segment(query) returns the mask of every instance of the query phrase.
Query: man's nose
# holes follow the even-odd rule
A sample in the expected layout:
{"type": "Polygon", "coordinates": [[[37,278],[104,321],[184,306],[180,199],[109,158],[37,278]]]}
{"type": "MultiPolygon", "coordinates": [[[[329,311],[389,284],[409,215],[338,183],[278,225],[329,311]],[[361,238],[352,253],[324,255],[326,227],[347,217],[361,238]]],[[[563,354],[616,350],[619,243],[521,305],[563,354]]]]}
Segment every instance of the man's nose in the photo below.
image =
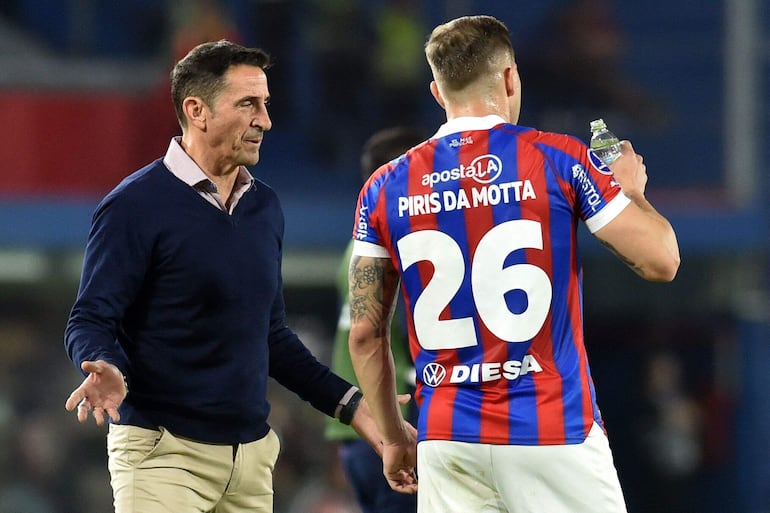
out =
{"type": "Polygon", "coordinates": [[[262,128],[263,131],[267,131],[271,129],[272,125],[271,119],[268,113],[266,111],[261,113],[254,117],[251,124],[253,126],[262,128]]]}

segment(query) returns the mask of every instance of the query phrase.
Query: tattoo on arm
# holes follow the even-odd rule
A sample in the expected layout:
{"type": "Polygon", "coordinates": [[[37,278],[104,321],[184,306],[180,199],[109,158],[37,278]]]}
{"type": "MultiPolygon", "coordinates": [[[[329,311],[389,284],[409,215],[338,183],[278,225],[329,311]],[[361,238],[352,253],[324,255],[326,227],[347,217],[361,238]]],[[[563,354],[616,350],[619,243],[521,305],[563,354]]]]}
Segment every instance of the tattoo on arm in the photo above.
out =
{"type": "Polygon", "coordinates": [[[643,276],[643,271],[641,267],[631,260],[619,252],[607,241],[600,238],[599,237],[599,241],[615,255],[626,265],[634,271],[637,275],[643,276]]]}
{"type": "Polygon", "coordinates": [[[352,256],[349,274],[349,294],[352,322],[368,320],[377,332],[384,335],[386,329],[389,325],[392,314],[395,293],[399,280],[397,272],[388,259],[352,256]]]}

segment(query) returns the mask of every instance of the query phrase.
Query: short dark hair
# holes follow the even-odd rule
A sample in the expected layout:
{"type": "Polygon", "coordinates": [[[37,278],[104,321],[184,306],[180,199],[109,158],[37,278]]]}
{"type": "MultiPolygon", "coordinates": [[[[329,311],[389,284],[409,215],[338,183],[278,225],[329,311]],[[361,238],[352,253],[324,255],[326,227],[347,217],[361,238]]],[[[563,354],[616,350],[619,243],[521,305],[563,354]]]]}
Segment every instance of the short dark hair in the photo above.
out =
{"type": "Polygon", "coordinates": [[[215,42],[202,43],[194,48],[174,66],[171,72],[171,95],[177,117],[182,127],[186,127],[186,120],[183,111],[183,103],[185,98],[192,96],[200,97],[206,104],[210,106],[225,86],[224,74],[233,66],[240,65],[256,66],[264,70],[269,68],[271,64],[270,56],[263,50],[256,48],[247,48],[232,42],[223,39],[215,42]]]}
{"type": "Polygon", "coordinates": [[[514,52],[506,24],[491,16],[479,15],[460,17],[439,26],[433,30],[425,46],[426,55],[436,80],[454,92],[461,90],[478,79],[495,71],[495,60],[505,51],[513,60],[514,52]]]}
{"type": "Polygon", "coordinates": [[[365,180],[380,167],[427,139],[427,134],[422,130],[415,127],[397,126],[380,130],[372,135],[364,144],[361,156],[361,176],[365,180]]]}

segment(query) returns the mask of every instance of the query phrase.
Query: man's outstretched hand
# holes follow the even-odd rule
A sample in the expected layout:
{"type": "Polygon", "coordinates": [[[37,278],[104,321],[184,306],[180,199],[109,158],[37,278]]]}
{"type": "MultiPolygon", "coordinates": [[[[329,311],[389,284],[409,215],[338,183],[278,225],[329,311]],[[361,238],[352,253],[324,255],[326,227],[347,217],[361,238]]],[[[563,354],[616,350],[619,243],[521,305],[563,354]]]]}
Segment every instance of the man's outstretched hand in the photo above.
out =
{"type": "Polygon", "coordinates": [[[79,422],[84,423],[87,419],[90,410],[98,426],[105,425],[105,413],[114,421],[119,421],[120,417],[118,409],[128,392],[124,377],[120,370],[114,365],[101,360],[83,362],[81,368],[88,373],[82,384],[71,393],[65,404],[66,411],[71,411],[77,407],[77,415],[79,422]]]}

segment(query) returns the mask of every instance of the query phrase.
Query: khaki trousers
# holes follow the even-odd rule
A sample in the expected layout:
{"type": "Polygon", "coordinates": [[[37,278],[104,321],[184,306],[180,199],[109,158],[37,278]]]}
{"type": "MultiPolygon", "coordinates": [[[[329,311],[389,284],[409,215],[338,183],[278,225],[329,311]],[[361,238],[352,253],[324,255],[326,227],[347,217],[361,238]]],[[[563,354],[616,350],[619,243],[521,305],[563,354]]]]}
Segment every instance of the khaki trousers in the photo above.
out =
{"type": "Polygon", "coordinates": [[[108,461],[116,513],[241,513],[246,512],[273,513],[273,470],[279,453],[280,445],[277,435],[271,430],[261,439],[251,443],[232,445],[213,445],[177,437],[161,427],[159,431],[124,425],[110,425],[107,441],[108,461]]]}

